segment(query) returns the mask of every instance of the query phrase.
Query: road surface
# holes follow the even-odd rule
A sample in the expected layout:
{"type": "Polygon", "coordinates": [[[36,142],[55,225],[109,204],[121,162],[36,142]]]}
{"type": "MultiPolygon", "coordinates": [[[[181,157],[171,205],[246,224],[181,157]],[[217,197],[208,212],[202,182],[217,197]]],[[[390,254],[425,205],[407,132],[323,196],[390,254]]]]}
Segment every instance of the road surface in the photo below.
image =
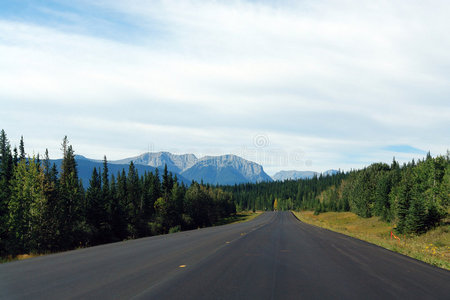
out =
{"type": "Polygon", "coordinates": [[[249,222],[190,231],[111,244],[24,260],[0,265],[0,299],[239,299],[450,299],[450,272],[443,270],[364,242],[300,222],[289,212],[269,212],[249,222]]]}

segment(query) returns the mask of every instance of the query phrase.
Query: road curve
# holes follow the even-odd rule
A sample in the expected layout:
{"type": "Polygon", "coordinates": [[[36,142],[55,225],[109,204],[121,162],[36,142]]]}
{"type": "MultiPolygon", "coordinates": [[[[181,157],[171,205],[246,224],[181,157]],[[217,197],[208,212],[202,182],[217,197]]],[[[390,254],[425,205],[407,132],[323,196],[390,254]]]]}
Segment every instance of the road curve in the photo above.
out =
{"type": "Polygon", "coordinates": [[[190,231],[106,245],[29,259],[0,265],[0,299],[234,299],[450,299],[450,272],[349,237],[299,222],[290,212],[270,212],[249,222],[190,231]]]}

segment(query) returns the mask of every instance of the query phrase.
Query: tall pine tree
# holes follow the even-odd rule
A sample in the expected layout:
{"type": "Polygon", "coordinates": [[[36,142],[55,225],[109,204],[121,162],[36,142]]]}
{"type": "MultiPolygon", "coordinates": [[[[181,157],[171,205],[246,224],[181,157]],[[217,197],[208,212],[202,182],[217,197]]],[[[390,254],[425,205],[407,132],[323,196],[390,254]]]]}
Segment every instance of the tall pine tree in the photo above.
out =
{"type": "Polygon", "coordinates": [[[8,243],[9,231],[8,224],[9,214],[8,207],[11,196],[11,189],[10,185],[13,174],[13,158],[11,152],[10,144],[8,139],[4,130],[2,129],[0,133],[0,256],[6,256],[9,252],[8,247],[9,249],[8,243]]]}

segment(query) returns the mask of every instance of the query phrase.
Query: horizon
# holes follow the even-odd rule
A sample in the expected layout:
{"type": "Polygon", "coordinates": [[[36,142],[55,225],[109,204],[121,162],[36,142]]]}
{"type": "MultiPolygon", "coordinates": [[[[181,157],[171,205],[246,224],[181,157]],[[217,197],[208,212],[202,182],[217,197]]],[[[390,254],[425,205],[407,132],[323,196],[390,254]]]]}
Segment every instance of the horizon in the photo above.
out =
{"type": "Polygon", "coordinates": [[[3,3],[0,12],[0,118],[13,148],[23,135],[27,154],[43,154],[47,147],[52,160],[60,157],[61,138],[67,135],[76,153],[94,159],[105,156],[110,160],[136,156],[146,152],[192,153],[198,157],[229,153],[257,163],[271,176],[281,170],[304,170],[322,172],[331,169],[360,169],[376,162],[391,163],[394,156],[400,164],[423,158],[429,150],[433,156],[445,155],[450,146],[450,105],[448,98],[450,91],[450,38],[448,34],[450,1],[436,1],[431,5],[416,1],[377,2],[352,0],[339,3],[329,0],[310,2],[284,1],[217,1],[213,3],[198,1],[79,1],[72,3],[46,0],[3,3]]]}
{"type": "MultiPolygon", "coordinates": [[[[416,161],[425,159],[426,155],[417,157],[407,161],[400,161],[394,157],[392,158],[390,162],[374,161],[367,165],[363,166],[359,168],[346,169],[338,168],[331,168],[324,170],[302,169],[278,169],[272,172],[266,170],[264,165],[255,161],[250,160],[235,154],[229,153],[214,155],[197,155],[193,153],[175,153],[168,151],[162,151],[148,152],[144,152],[137,155],[133,155],[129,157],[123,157],[116,159],[109,159],[107,155],[103,157],[99,158],[88,157],[82,154],[75,153],[75,157],[80,156],[86,159],[94,161],[102,161],[104,158],[106,156],[108,164],[114,162],[124,159],[128,159],[138,157],[147,154],[167,153],[175,155],[194,155],[197,159],[201,159],[205,157],[216,157],[230,155],[234,155],[247,160],[261,165],[265,173],[271,177],[275,175],[280,172],[315,172],[320,174],[329,171],[335,171],[344,172],[344,173],[365,168],[375,163],[385,163],[389,165],[391,164],[393,159],[401,165],[410,163],[412,160],[416,161]]],[[[447,153],[432,155],[433,157],[438,156],[443,156],[448,155],[450,150],[447,150],[447,153]]],[[[59,160],[63,158],[61,157],[54,158],[50,157],[51,160],[59,160]]]]}

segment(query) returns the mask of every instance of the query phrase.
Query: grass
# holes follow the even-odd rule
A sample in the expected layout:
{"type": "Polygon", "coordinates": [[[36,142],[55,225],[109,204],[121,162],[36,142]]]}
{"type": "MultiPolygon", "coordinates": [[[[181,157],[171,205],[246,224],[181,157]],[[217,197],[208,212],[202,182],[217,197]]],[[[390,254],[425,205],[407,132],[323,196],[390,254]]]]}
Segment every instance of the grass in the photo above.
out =
{"type": "Polygon", "coordinates": [[[260,215],[263,211],[255,211],[257,212],[249,211],[244,211],[236,213],[236,215],[226,218],[222,219],[218,222],[213,225],[215,226],[229,224],[241,223],[244,222],[249,221],[255,218],[260,215]]]}
{"type": "Polygon", "coordinates": [[[0,258],[0,263],[4,263],[13,261],[22,260],[34,257],[36,257],[44,255],[45,254],[38,254],[33,253],[29,254],[21,254],[14,257],[11,256],[0,258]]]}
{"type": "Polygon", "coordinates": [[[393,225],[382,221],[378,217],[366,218],[362,218],[351,212],[328,212],[317,215],[310,211],[303,211],[301,212],[293,212],[296,217],[304,222],[321,227],[347,235],[378,245],[385,248],[414,258],[444,269],[450,270],[450,225],[447,223],[424,234],[420,235],[395,235],[401,240],[391,239],[391,231],[393,231],[393,225]]]}

